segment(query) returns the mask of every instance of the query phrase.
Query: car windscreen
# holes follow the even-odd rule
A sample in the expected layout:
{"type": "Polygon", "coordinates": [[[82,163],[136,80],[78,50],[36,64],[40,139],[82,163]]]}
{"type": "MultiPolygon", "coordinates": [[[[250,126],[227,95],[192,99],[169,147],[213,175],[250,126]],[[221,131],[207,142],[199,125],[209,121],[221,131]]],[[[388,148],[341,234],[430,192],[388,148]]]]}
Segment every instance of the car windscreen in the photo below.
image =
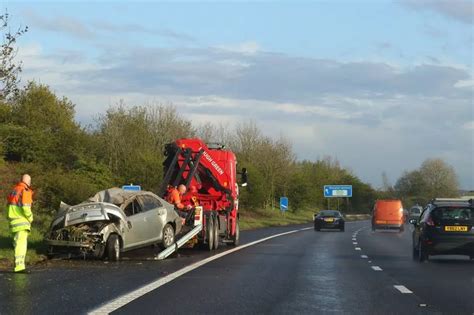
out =
{"type": "Polygon", "coordinates": [[[337,211],[321,211],[319,214],[319,216],[324,217],[340,217],[340,213],[337,211]]]}
{"type": "Polygon", "coordinates": [[[474,224],[474,209],[469,207],[457,207],[451,206],[453,207],[439,207],[433,210],[432,215],[433,220],[437,223],[453,223],[455,222],[469,224],[474,224]]]}

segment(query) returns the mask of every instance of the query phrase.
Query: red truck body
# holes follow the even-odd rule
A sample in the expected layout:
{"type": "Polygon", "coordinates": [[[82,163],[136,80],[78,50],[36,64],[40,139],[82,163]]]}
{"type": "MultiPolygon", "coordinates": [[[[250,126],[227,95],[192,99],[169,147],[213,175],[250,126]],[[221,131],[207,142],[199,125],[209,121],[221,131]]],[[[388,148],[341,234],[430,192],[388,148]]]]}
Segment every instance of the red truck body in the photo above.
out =
{"type": "MultiPolygon", "coordinates": [[[[206,227],[211,217],[218,232],[213,236],[218,238],[213,248],[217,248],[219,241],[236,245],[239,237],[238,216],[238,204],[239,189],[237,181],[236,160],[235,154],[221,145],[206,145],[201,139],[193,138],[191,139],[179,139],[165,146],[165,152],[166,158],[164,162],[164,180],[159,194],[165,198],[170,187],[176,187],[183,183],[187,188],[188,192],[184,197],[184,203],[193,197],[197,198],[199,205],[203,207],[204,215],[204,223],[206,227]]],[[[210,231],[205,227],[199,239],[203,243],[208,241],[210,231]]]]}

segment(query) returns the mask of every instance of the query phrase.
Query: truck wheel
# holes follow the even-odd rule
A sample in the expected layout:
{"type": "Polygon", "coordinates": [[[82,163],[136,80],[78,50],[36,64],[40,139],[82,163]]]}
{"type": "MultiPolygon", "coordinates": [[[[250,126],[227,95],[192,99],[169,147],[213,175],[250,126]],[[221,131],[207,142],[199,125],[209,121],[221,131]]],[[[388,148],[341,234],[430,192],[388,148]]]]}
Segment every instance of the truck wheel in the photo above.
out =
{"type": "Polygon", "coordinates": [[[164,226],[162,236],[162,242],[161,246],[165,249],[173,245],[175,241],[175,236],[174,229],[171,224],[170,225],[169,223],[164,226]]]}
{"type": "Polygon", "coordinates": [[[214,250],[217,250],[219,246],[219,228],[218,221],[218,217],[217,214],[214,218],[214,231],[213,229],[214,235],[214,250]]]}
{"type": "Polygon", "coordinates": [[[111,234],[107,240],[106,247],[106,257],[111,261],[119,261],[120,259],[120,243],[119,238],[117,234],[111,234]]]}
{"type": "Polygon", "coordinates": [[[214,248],[214,233],[215,235],[214,226],[214,221],[212,216],[208,216],[206,220],[206,228],[207,246],[204,247],[211,252],[214,248]]]}
{"type": "Polygon", "coordinates": [[[235,235],[231,237],[231,240],[233,240],[229,243],[227,243],[228,245],[233,246],[238,246],[240,241],[240,234],[239,221],[237,218],[236,224],[236,228],[235,235]]]}

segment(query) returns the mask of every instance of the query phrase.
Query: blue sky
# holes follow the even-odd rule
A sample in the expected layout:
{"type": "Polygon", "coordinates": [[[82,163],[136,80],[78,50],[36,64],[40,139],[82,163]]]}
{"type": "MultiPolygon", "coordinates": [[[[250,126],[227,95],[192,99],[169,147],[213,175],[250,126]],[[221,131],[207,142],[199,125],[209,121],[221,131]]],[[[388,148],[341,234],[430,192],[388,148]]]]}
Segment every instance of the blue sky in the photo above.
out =
{"type": "Polygon", "coordinates": [[[174,103],[185,117],[200,123],[211,121],[232,125],[252,117],[267,135],[277,137],[283,135],[290,139],[300,160],[333,155],[363,179],[377,186],[381,185],[381,173],[386,172],[393,183],[406,170],[415,169],[426,158],[441,157],[456,168],[462,187],[474,189],[473,38],[473,1],[455,0],[348,1],[240,1],[168,2],[108,1],[76,2],[8,1],[4,4],[12,16],[14,24],[27,24],[31,29],[19,42],[19,56],[24,62],[24,80],[34,79],[50,85],[58,94],[67,96],[75,103],[78,120],[88,122],[122,98],[127,104],[174,103]]]}

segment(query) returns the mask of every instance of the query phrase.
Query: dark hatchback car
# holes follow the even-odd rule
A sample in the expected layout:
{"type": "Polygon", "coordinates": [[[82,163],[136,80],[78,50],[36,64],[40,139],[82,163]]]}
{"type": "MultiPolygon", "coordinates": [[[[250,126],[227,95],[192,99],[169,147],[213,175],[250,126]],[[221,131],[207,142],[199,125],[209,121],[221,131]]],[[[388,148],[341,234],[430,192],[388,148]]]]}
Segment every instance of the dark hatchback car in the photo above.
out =
{"type": "Polygon", "coordinates": [[[428,259],[430,255],[468,255],[470,259],[474,259],[474,211],[473,200],[451,199],[434,199],[424,209],[419,219],[411,219],[410,222],[414,225],[413,238],[413,258],[419,261],[423,261],[428,259]]]}
{"type": "Polygon", "coordinates": [[[337,229],[344,232],[345,225],[345,221],[343,215],[339,211],[333,210],[323,210],[314,215],[314,230],[319,231],[322,229],[337,229]]]}

